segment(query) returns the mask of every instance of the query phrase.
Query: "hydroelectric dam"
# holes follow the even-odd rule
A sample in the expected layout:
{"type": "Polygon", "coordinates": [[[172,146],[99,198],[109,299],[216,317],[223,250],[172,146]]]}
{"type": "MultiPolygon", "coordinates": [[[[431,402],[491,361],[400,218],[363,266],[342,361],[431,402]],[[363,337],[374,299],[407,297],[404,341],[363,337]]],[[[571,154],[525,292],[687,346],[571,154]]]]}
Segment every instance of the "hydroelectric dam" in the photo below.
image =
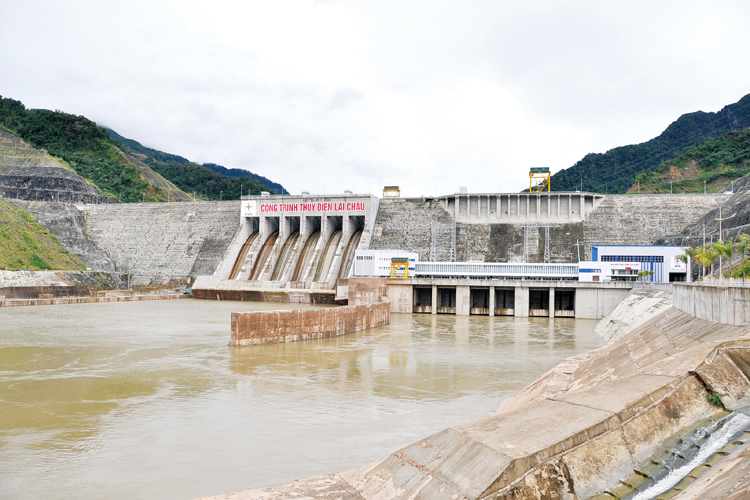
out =
{"type": "Polygon", "coordinates": [[[356,250],[370,248],[379,200],[372,196],[331,196],[270,196],[246,197],[242,201],[238,232],[212,276],[200,276],[192,286],[196,296],[203,298],[231,298],[243,300],[279,300],[297,302],[334,303],[336,281],[349,277],[356,250]]]}
{"type": "MultiPolygon", "coordinates": [[[[677,234],[728,199],[730,195],[604,195],[592,193],[553,193],[522,193],[456,194],[434,197],[380,199],[369,195],[245,196],[237,214],[235,235],[215,265],[214,274],[196,276],[192,289],[195,297],[208,299],[324,303],[343,303],[347,296],[346,279],[352,275],[355,250],[390,249],[411,252],[423,262],[526,263],[570,264],[591,258],[592,244],[653,244],[657,239],[677,234]]],[[[630,284],[584,284],[550,275],[534,277],[453,277],[441,279],[412,276],[405,280],[389,280],[388,291],[392,312],[600,318],[611,311],[630,290],[630,284]]]]}

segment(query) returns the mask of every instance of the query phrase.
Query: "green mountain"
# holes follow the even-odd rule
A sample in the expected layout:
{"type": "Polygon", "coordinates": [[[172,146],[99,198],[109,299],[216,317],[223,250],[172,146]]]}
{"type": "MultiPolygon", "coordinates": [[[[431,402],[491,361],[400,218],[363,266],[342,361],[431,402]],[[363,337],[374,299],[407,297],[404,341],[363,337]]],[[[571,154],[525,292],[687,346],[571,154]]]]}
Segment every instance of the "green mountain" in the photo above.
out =
{"type": "Polygon", "coordinates": [[[640,173],[635,179],[636,183],[627,192],[654,193],[702,193],[705,187],[708,192],[718,192],[724,190],[732,181],[750,173],[750,128],[738,131],[730,132],[719,137],[706,139],[697,145],[685,148],[672,158],[661,162],[656,169],[640,173]]]}
{"type": "Polygon", "coordinates": [[[573,166],[555,173],[551,179],[551,188],[556,191],[575,191],[583,181],[583,189],[587,191],[617,193],[625,192],[632,187],[638,174],[656,169],[662,162],[671,158],[677,153],[687,147],[692,146],[708,138],[718,137],[730,132],[750,127],[750,93],[736,103],[726,106],[718,112],[695,112],[682,115],[657,137],[644,143],[619,147],[601,154],[593,153],[587,155],[573,166]]]}
{"type": "Polygon", "coordinates": [[[183,164],[188,162],[189,160],[177,155],[166,153],[146,147],[134,140],[125,138],[113,130],[105,127],[105,129],[111,139],[131,152],[132,155],[147,164],[158,162],[183,164]]]}
{"type": "Polygon", "coordinates": [[[212,200],[221,199],[225,200],[234,199],[239,199],[240,194],[258,194],[262,191],[268,191],[272,193],[289,193],[279,184],[271,181],[264,177],[242,169],[229,169],[212,163],[208,163],[203,165],[192,162],[180,156],[156,150],[142,145],[138,142],[121,136],[111,129],[107,129],[110,137],[133,156],[147,164],[157,172],[187,193],[195,193],[196,197],[212,200]]]}
{"type": "Polygon", "coordinates": [[[122,151],[105,130],[86,118],[61,112],[38,109],[26,109],[21,102],[0,96],[0,127],[39,149],[61,159],[80,176],[94,184],[103,195],[125,202],[149,201],[187,200],[188,196],[143,163],[122,151]]]}
{"type": "Polygon", "coordinates": [[[17,208],[7,201],[0,197],[0,269],[14,270],[18,269],[39,270],[51,269],[60,270],[80,270],[85,269],[85,265],[73,254],[69,253],[49,231],[26,212],[17,208]]]}
{"type": "Polygon", "coordinates": [[[227,177],[232,178],[250,177],[259,181],[263,184],[270,188],[277,194],[290,194],[283,186],[270,180],[265,177],[248,171],[243,169],[235,168],[230,169],[223,166],[212,163],[204,163],[203,166],[208,168],[227,177]]]}

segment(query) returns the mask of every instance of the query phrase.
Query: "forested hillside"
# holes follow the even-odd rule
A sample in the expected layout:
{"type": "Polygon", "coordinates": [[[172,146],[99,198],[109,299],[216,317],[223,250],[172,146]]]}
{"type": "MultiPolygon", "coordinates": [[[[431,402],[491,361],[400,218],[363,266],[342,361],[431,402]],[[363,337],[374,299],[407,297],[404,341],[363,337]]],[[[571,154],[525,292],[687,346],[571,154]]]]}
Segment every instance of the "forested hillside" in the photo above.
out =
{"type": "Polygon", "coordinates": [[[125,154],[109,137],[106,131],[87,118],[56,111],[26,109],[20,101],[0,97],[0,127],[29,143],[36,148],[45,150],[51,155],[60,158],[80,176],[90,181],[105,195],[123,202],[156,201],[171,199],[187,199],[187,195],[155,173],[148,167],[125,154]]]}
{"type": "Polygon", "coordinates": [[[688,193],[703,192],[704,186],[708,192],[716,192],[724,190],[732,181],[750,173],[750,129],[744,129],[739,131],[731,132],[716,138],[709,138],[694,146],[686,148],[669,160],[662,161],[656,169],[640,173],[635,179],[635,183],[628,192],[653,193],[688,193]]]}
{"type": "Polygon", "coordinates": [[[230,178],[234,178],[249,177],[257,180],[266,186],[270,188],[277,194],[291,194],[280,184],[272,181],[263,176],[253,173],[243,169],[233,168],[230,169],[223,166],[212,163],[204,163],[203,166],[223,175],[230,178]]]}
{"type": "Polygon", "coordinates": [[[177,155],[156,150],[142,145],[137,141],[123,137],[111,129],[107,129],[110,137],[122,147],[166,178],[173,182],[184,191],[206,199],[239,199],[240,194],[258,194],[262,191],[268,191],[272,193],[289,193],[281,185],[264,177],[242,169],[228,169],[222,166],[211,163],[197,164],[177,155]]]}
{"type": "Polygon", "coordinates": [[[658,168],[663,160],[667,160],[686,147],[692,146],[708,138],[718,137],[730,132],[750,127],[750,94],[745,96],[736,103],[724,107],[721,111],[708,113],[700,111],[682,115],[659,136],[644,143],[619,147],[601,154],[590,153],[571,167],[560,171],[552,176],[551,185],[554,191],[575,191],[583,182],[583,189],[587,191],[617,193],[626,191],[632,187],[638,174],[658,168]]]}

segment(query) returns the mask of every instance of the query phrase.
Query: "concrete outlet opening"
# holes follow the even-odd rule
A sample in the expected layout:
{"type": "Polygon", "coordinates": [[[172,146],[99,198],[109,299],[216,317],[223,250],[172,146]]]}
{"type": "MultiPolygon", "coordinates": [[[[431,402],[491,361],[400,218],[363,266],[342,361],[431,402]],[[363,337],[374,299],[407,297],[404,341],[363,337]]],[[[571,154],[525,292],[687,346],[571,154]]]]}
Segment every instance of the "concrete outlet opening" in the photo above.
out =
{"type": "Polygon", "coordinates": [[[426,287],[414,286],[414,298],[413,313],[432,313],[432,286],[426,287]]]}
{"type": "Polygon", "coordinates": [[[440,314],[456,314],[456,291],[455,287],[437,287],[438,296],[437,313],[440,314]]]}
{"type": "Polygon", "coordinates": [[[550,296],[549,288],[537,289],[531,288],[529,291],[529,317],[549,317],[549,294],[550,296]]]}
{"type": "Polygon", "coordinates": [[[489,315],[490,289],[488,288],[471,288],[470,293],[470,315],[489,315]]]}
{"type": "Polygon", "coordinates": [[[515,289],[511,288],[495,288],[495,316],[514,316],[515,312],[515,289]]]}
{"type": "Polygon", "coordinates": [[[575,318],[575,289],[570,289],[556,288],[554,294],[554,317],[568,317],[575,318]]]}

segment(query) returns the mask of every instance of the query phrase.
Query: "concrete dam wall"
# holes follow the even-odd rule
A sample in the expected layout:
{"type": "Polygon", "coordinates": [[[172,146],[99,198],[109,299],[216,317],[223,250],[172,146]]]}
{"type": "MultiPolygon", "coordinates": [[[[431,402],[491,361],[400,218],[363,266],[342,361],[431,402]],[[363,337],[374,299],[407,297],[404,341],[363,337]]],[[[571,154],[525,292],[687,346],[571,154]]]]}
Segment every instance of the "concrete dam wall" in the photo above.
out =
{"type": "Polygon", "coordinates": [[[551,262],[575,262],[591,258],[591,246],[595,244],[649,244],[668,235],[676,234],[728,199],[730,195],[614,195],[606,196],[583,193],[546,193],[518,195],[461,195],[433,198],[383,199],[374,231],[372,249],[399,248],[419,253],[421,261],[450,261],[454,251],[456,261],[515,262],[544,262],[547,247],[551,262]],[[507,208],[507,213],[497,213],[496,207],[507,208]]]}
{"type": "Polygon", "coordinates": [[[243,202],[257,202],[257,214],[242,214],[239,201],[95,206],[48,203],[18,203],[31,213],[94,270],[130,273],[137,284],[165,284],[175,280],[186,282],[201,276],[200,285],[212,290],[247,288],[327,291],[333,289],[337,280],[348,277],[356,248],[401,249],[418,253],[422,261],[545,262],[576,262],[590,258],[592,244],[648,244],[681,231],[727,200],[730,195],[623,195],[605,196],[586,193],[455,195],[433,198],[383,199],[359,195],[342,195],[282,197],[247,197],[243,202]],[[278,211],[259,212],[267,205],[278,211]]]}

